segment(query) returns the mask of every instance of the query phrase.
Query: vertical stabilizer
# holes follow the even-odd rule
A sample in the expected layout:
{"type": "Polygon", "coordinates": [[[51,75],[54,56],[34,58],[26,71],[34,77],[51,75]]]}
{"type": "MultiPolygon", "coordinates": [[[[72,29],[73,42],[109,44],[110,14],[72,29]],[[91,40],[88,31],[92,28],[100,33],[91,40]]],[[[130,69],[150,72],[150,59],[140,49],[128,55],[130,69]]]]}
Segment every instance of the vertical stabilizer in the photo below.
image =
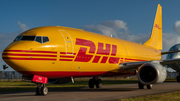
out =
{"type": "Polygon", "coordinates": [[[148,41],[144,43],[144,45],[149,46],[150,46],[157,49],[162,50],[162,8],[160,4],[158,4],[158,5],[155,18],[153,27],[150,39],[148,41]]]}

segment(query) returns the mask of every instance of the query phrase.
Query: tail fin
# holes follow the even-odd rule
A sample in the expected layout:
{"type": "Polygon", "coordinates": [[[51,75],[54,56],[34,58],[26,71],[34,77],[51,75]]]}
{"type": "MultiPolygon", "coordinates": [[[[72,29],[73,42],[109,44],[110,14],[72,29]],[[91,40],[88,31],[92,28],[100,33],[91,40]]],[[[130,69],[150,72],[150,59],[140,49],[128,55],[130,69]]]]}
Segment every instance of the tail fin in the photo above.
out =
{"type": "Polygon", "coordinates": [[[157,11],[156,10],[156,15],[153,27],[152,33],[150,38],[146,43],[145,41],[144,45],[149,46],[150,46],[157,49],[162,50],[162,8],[160,4],[158,4],[157,11]]]}

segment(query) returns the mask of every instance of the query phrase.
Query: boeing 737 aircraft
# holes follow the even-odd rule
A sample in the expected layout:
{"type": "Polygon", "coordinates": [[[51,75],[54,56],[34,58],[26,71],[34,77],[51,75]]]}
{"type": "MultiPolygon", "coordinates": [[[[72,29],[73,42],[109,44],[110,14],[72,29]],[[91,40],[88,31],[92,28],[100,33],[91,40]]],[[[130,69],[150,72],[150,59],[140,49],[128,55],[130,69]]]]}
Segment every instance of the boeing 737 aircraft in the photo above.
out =
{"type": "Polygon", "coordinates": [[[45,85],[47,82],[52,83],[65,83],[70,82],[73,78],[78,77],[93,77],[89,81],[89,87],[93,89],[95,85],[97,89],[101,86],[102,82],[98,77],[119,76],[125,76],[138,75],[139,84],[138,82],[139,89],[144,89],[144,86],[147,86],[148,90],[152,88],[152,84],[157,83],[161,83],[165,80],[167,75],[166,70],[163,65],[180,61],[180,59],[175,59],[161,60],[161,54],[168,54],[168,52],[161,52],[162,48],[162,8],[159,3],[158,6],[151,36],[149,40],[143,44],[141,44],[107,36],[86,31],[81,29],[71,28],[59,26],[50,26],[34,28],[26,31],[17,36],[13,42],[3,51],[2,56],[3,60],[10,66],[15,70],[22,74],[25,79],[31,80],[37,84],[36,93],[38,95],[45,95],[49,92],[45,85]]]}

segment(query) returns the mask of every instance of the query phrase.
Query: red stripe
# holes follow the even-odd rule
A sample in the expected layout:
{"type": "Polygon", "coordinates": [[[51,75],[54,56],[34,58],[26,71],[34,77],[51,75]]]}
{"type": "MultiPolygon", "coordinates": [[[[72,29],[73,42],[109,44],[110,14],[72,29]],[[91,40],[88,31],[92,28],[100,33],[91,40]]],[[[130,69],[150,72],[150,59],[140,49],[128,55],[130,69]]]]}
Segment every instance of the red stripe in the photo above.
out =
{"type": "Polygon", "coordinates": [[[38,53],[48,53],[57,54],[57,52],[51,51],[39,51],[27,50],[4,50],[4,52],[25,52],[38,53]]]}
{"type": "Polygon", "coordinates": [[[66,52],[60,52],[60,54],[67,54],[72,55],[76,55],[76,53],[66,52]]]}
{"type": "Polygon", "coordinates": [[[36,56],[49,57],[57,57],[57,55],[47,55],[35,54],[20,54],[8,53],[3,53],[2,55],[17,56],[36,56]]]}
{"type": "Polygon", "coordinates": [[[59,57],[68,58],[74,58],[74,56],[61,56],[59,57]]]}
{"type": "Polygon", "coordinates": [[[56,59],[44,58],[22,58],[10,57],[3,57],[3,59],[7,59],[16,60],[45,60],[56,61],[56,59]]]}
{"type": "Polygon", "coordinates": [[[71,59],[60,59],[60,61],[74,61],[71,59]]]}

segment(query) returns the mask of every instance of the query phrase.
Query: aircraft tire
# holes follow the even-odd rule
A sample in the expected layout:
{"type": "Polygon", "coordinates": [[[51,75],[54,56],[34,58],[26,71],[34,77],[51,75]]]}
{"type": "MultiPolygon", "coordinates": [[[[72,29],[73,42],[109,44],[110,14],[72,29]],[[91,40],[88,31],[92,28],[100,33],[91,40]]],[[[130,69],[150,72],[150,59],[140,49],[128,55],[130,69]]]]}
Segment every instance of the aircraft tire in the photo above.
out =
{"type": "Polygon", "coordinates": [[[152,84],[148,85],[147,84],[147,89],[152,89],[153,84],[152,86],[152,84]]]}
{"type": "Polygon", "coordinates": [[[139,82],[138,81],[138,85],[139,89],[144,89],[144,85],[139,82]]]}
{"type": "Polygon", "coordinates": [[[90,79],[89,82],[89,88],[94,88],[95,83],[93,79],[90,79]]]}
{"type": "Polygon", "coordinates": [[[179,84],[180,82],[180,76],[177,76],[176,79],[179,84]]]}
{"type": "Polygon", "coordinates": [[[41,91],[39,87],[36,87],[36,95],[41,95],[41,91]]]}
{"type": "Polygon", "coordinates": [[[96,82],[96,88],[101,88],[102,86],[102,80],[100,79],[99,78],[96,82]]]}
{"type": "Polygon", "coordinates": [[[48,94],[48,88],[46,86],[42,86],[44,87],[41,87],[41,94],[45,96],[46,95],[48,94]]]}

